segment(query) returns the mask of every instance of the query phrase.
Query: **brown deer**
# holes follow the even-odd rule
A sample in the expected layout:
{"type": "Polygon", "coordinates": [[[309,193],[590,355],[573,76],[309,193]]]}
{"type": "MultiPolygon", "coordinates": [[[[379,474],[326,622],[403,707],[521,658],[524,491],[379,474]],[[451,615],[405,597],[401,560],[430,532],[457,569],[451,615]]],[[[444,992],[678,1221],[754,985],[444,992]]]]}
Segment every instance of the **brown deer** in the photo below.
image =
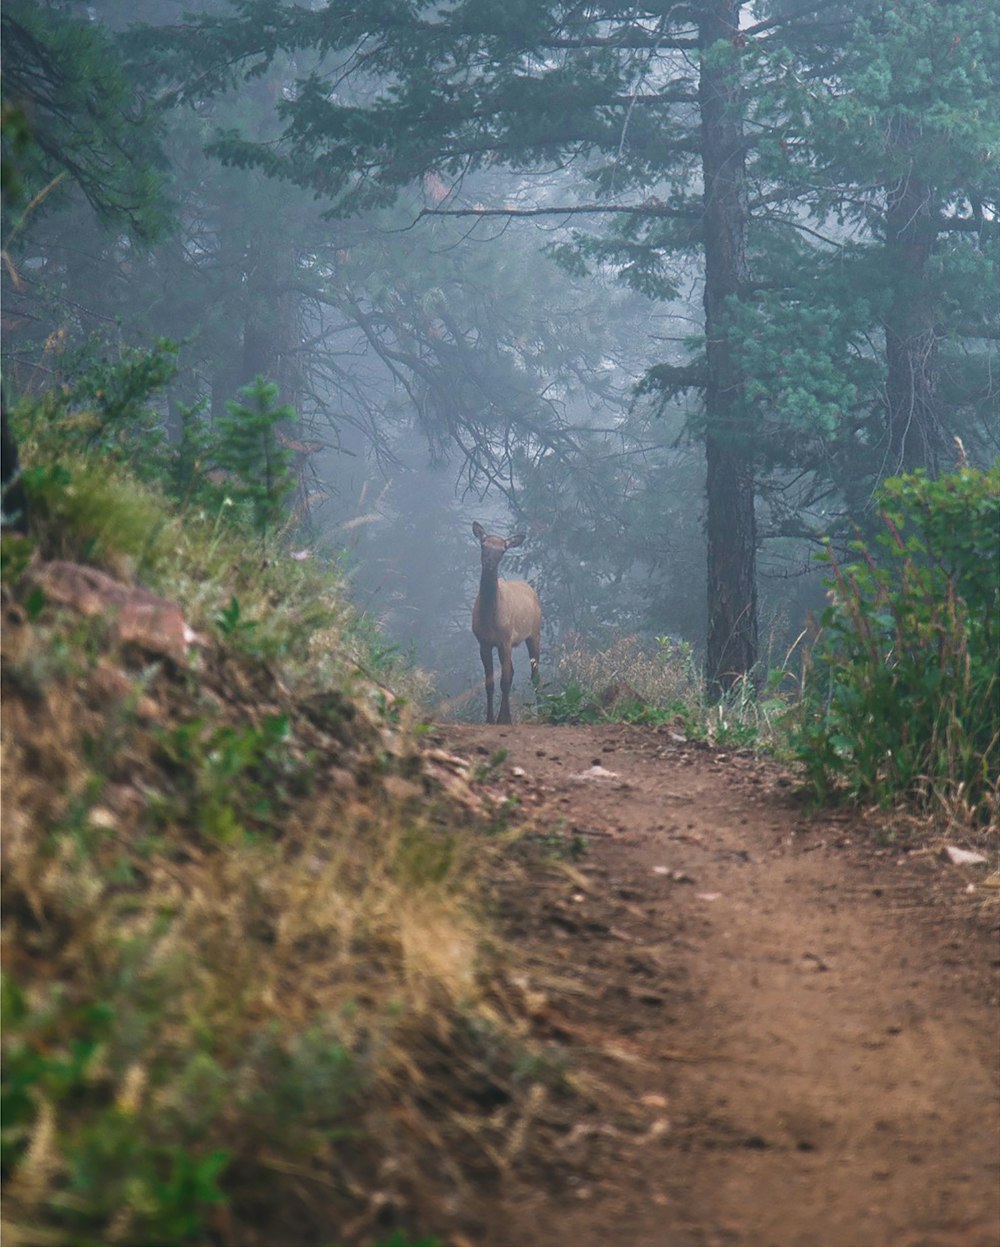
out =
{"type": "Polygon", "coordinates": [[[479,642],[484,671],[487,702],[486,723],[494,723],[493,699],[494,685],[493,649],[499,650],[501,669],[501,703],[496,723],[511,724],[509,696],[513,680],[512,648],[524,641],[529,653],[532,683],[537,687],[539,682],[538,658],[540,649],[541,607],[536,593],[525,580],[510,581],[498,579],[498,566],[505,552],[522,544],[526,534],[518,534],[508,539],[488,534],[477,521],[472,530],[480,542],[482,567],[479,591],[472,612],[472,629],[479,642]]]}

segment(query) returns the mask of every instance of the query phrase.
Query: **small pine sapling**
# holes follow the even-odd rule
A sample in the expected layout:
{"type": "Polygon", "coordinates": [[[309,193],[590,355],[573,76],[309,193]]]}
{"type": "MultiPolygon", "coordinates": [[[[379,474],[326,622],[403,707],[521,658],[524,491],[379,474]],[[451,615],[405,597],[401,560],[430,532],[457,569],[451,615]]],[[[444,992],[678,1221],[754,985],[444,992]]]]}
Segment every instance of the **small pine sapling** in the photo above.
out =
{"type": "Polygon", "coordinates": [[[227,402],[227,414],[217,422],[213,450],[216,466],[230,475],[227,491],[233,502],[249,511],[253,528],[265,543],[268,534],[281,519],[285,500],[293,485],[289,452],[278,443],[277,427],[281,422],[294,420],[295,412],[291,405],[277,405],[278,386],[258,375],[253,382],[240,391],[241,401],[227,402]]]}

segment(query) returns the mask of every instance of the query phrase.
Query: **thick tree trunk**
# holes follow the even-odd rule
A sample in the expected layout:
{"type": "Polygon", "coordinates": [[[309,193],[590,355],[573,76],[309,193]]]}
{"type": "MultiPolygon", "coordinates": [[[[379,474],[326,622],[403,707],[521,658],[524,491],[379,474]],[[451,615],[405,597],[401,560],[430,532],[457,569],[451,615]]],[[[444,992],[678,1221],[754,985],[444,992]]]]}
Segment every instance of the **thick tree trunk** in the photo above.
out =
{"type": "MultiPolygon", "coordinates": [[[[936,235],[929,188],[917,177],[907,173],[888,194],[885,243],[893,293],[884,326],[886,343],[886,412],[888,443],[888,474],[925,467],[932,472],[939,470],[946,443],[937,398],[938,358],[934,300],[928,285],[926,272],[936,235]]],[[[910,145],[905,131],[896,137],[903,150],[910,145]]]]}
{"type": "Polygon", "coordinates": [[[25,534],[28,530],[28,515],[27,500],[20,474],[20,467],[17,443],[9,424],[5,396],[0,384],[0,471],[2,478],[0,485],[0,510],[3,528],[25,534]]]}
{"type": "Polygon", "coordinates": [[[213,338],[210,355],[212,363],[210,412],[212,421],[216,422],[225,415],[227,403],[236,399],[242,380],[243,353],[240,326],[243,315],[242,303],[243,295],[241,278],[243,272],[245,237],[233,205],[223,195],[217,204],[217,266],[222,276],[224,295],[213,338]]]}
{"type": "Polygon", "coordinates": [[[704,55],[722,40],[735,44],[739,39],[739,0],[705,0],[700,26],[700,42],[703,58],[700,77],[701,137],[704,186],[705,304],[707,361],[706,410],[708,594],[707,679],[710,694],[718,696],[753,669],[757,659],[756,544],[752,440],[742,406],[742,383],[727,334],[728,309],[745,288],[747,277],[746,242],[747,219],[745,158],[738,69],[731,64],[720,64],[704,55]]]}

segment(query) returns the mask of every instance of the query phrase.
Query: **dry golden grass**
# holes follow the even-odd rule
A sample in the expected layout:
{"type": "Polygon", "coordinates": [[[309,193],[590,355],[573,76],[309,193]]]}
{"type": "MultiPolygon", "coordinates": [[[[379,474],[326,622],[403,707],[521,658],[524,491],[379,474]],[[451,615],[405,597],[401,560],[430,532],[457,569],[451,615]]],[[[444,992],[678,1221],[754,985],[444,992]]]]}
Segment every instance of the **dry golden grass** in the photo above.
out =
{"type": "Polygon", "coordinates": [[[701,666],[689,644],[662,637],[652,643],[634,635],[626,635],[602,650],[591,650],[575,642],[554,651],[555,679],[542,698],[541,715],[562,722],[620,720],[638,723],[660,723],[674,721],[677,731],[718,744],[774,750],[782,746],[781,720],[790,702],[784,690],[758,690],[751,679],[740,680],[720,701],[707,698],[701,666]]]}
{"type": "Polygon", "coordinates": [[[567,645],[555,652],[557,678],[565,684],[574,683],[599,694],[604,690],[618,686],[630,691],[638,699],[650,705],[667,707],[677,702],[693,707],[701,703],[703,683],[689,647],[664,645],[652,649],[635,634],[618,638],[605,650],[591,650],[581,645],[567,645]]]}

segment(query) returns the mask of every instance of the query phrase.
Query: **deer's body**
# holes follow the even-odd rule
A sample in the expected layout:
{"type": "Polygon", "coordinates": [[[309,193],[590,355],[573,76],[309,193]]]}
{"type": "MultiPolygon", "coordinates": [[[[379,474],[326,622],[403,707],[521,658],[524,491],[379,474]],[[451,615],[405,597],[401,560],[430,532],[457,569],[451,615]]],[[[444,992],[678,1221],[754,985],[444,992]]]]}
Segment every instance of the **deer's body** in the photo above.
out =
{"type": "Polygon", "coordinates": [[[498,567],[505,550],[521,545],[525,535],[519,534],[509,540],[489,534],[476,522],[472,529],[481,544],[482,567],[479,591],[472,612],[472,629],[480,645],[480,653],[484,668],[488,723],[494,723],[493,697],[494,681],[493,649],[499,652],[501,668],[501,703],[496,722],[508,725],[511,721],[509,695],[513,680],[512,648],[523,642],[527,645],[530,661],[532,683],[537,686],[539,680],[538,663],[540,647],[541,607],[534,589],[525,581],[509,581],[498,579],[498,567]]]}

